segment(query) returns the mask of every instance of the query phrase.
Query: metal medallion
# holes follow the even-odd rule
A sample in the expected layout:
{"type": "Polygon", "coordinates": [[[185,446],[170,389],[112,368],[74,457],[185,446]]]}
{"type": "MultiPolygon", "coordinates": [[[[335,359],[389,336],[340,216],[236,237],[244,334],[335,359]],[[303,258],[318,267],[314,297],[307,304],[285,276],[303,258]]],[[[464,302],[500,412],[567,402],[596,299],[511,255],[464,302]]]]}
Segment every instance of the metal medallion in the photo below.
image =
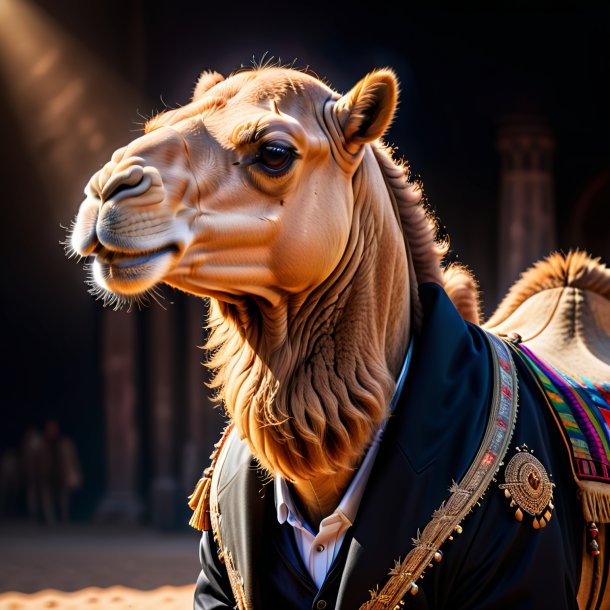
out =
{"type": "Polygon", "coordinates": [[[504,475],[505,483],[498,486],[504,490],[506,498],[510,500],[510,507],[515,509],[515,518],[521,522],[525,512],[533,518],[532,525],[536,530],[545,527],[552,516],[553,504],[553,489],[555,485],[551,482],[544,466],[533,454],[525,444],[517,448],[517,452],[510,460],[506,466],[504,475]]]}

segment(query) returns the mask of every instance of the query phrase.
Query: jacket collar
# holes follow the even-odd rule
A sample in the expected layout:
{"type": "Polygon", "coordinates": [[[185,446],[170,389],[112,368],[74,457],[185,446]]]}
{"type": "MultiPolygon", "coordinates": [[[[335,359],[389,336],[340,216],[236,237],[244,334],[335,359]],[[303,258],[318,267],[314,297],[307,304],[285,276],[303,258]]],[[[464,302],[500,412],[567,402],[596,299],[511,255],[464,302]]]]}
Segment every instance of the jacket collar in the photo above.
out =
{"type": "Polygon", "coordinates": [[[491,366],[486,342],[481,330],[464,322],[442,288],[435,284],[422,284],[419,291],[424,313],[422,329],[416,340],[412,363],[394,415],[390,421],[355,523],[338,596],[336,608],[357,608],[370,598],[369,590],[383,586],[396,559],[403,557],[412,547],[411,542],[430,520],[432,513],[447,496],[452,480],[459,481],[469,466],[480,444],[484,432],[491,393],[491,366]]]}
{"type": "MultiPolygon", "coordinates": [[[[389,421],[354,524],[339,589],[336,608],[357,608],[369,598],[369,590],[384,583],[394,560],[408,552],[413,537],[427,524],[433,511],[445,497],[452,480],[460,480],[477,450],[485,428],[491,391],[489,355],[482,331],[464,322],[441,287],[430,282],[419,287],[424,316],[421,332],[415,342],[411,363],[393,415],[389,421]]],[[[263,532],[265,502],[273,502],[272,487],[261,473],[246,444],[233,431],[233,440],[227,448],[230,455],[223,467],[219,483],[219,500],[222,517],[221,528],[223,545],[232,555],[235,566],[242,580],[248,606],[256,608],[260,593],[260,578],[264,571],[260,558],[265,542],[263,532]]]]}

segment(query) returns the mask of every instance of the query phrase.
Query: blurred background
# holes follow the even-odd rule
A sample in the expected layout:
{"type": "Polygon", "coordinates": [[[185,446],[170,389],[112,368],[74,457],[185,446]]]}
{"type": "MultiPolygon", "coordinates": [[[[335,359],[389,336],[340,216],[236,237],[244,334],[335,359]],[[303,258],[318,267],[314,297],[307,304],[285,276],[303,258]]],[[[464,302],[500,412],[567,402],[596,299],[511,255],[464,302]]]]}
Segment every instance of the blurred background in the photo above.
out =
{"type": "MultiPolygon", "coordinates": [[[[387,137],[423,179],[427,195],[451,238],[451,257],[471,266],[479,280],[487,316],[521,270],[551,250],[579,246],[610,262],[610,9],[545,10],[517,8],[434,10],[405,5],[401,17],[392,3],[293,3],[191,2],[176,0],[160,4],[138,0],[0,0],[0,151],[3,275],[2,424],[0,428],[0,531],[18,546],[22,535],[32,540],[54,535],[59,547],[69,524],[123,527],[121,531],[174,532],[172,539],[196,565],[196,535],[186,533],[189,514],[185,499],[198,479],[222,425],[222,414],[211,406],[204,383],[204,302],[166,289],[163,304],[128,313],[106,310],[87,293],[83,265],[66,259],[62,243],[80,202],[87,179],[121,146],[140,134],[143,121],[157,111],[187,103],[201,69],[212,69],[226,74],[255,60],[272,58],[311,69],[343,93],[373,67],[393,66],[401,81],[400,109],[387,137]]],[[[19,588],[6,574],[0,590],[19,588]]]]}

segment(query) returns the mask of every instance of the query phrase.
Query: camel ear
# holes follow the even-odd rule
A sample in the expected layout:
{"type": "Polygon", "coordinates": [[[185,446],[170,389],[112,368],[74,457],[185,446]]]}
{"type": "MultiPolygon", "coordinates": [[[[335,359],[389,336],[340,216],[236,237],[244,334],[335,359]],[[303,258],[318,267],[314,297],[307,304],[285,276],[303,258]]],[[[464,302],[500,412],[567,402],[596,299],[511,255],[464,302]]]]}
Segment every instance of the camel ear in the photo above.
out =
{"type": "Polygon", "coordinates": [[[383,135],[391,122],[397,105],[398,91],[398,81],[393,71],[388,68],[371,72],[361,80],[345,95],[339,99],[335,108],[347,145],[361,145],[379,138],[383,135]]]}
{"type": "Polygon", "coordinates": [[[200,76],[193,93],[192,101],[198,100],[201,96],[215,85],[224,80],[224,77],[220,73],[213,71],[203,71],[200,76]]]}

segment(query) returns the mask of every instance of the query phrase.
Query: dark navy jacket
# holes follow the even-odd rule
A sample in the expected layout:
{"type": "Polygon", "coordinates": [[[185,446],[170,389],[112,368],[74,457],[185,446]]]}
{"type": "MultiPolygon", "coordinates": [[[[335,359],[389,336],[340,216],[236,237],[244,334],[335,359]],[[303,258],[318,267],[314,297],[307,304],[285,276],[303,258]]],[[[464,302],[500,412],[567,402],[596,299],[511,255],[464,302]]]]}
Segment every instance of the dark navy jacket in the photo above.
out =
{"type": "MultiPolygon", "coordinates": [[[[244,585],[248,602],[253,609],[329,609],[354,610],[370,599],[369,590],[386,582],[390,568],[413,547],[411,541],[428,522],[434,510],[449,496],[448,487],[464,475],[479,447],[486,426],[491,400],[493,372],[489,347],[481,329],[464,322],[441,287],[432,283],[419,286],[425,321],[416,339],[412,360],[403,391],[388,425],[356,518],[320,591],[316,588],[300,560],[288,524],[279,525],[275,516],[273,487],[263,478],[245,443],[233,435],[220,477],[219,499],[223,545],[229,548],[244,585]]],[[[519,524],[497,484],[493,482],[477,508],[463,521],[463,533],[443,546],[444,560],[426,571],[417,595],[405,598],[406,608],[468,610],[559,610],[576,608],[583,524],[566,448],[540,393],[517,358],[519,384],[519,415],[506,461],[515,453],[515,447],[527,443],[555,482],[553,516],[546,528],[535,531],[527,517],[519,524]]],[[[219,560],[212,534],[204,531],[200,548],[202,570],[196,586],[195,609],[206,610],[235,607],[225,567],[219,560]]]]}

